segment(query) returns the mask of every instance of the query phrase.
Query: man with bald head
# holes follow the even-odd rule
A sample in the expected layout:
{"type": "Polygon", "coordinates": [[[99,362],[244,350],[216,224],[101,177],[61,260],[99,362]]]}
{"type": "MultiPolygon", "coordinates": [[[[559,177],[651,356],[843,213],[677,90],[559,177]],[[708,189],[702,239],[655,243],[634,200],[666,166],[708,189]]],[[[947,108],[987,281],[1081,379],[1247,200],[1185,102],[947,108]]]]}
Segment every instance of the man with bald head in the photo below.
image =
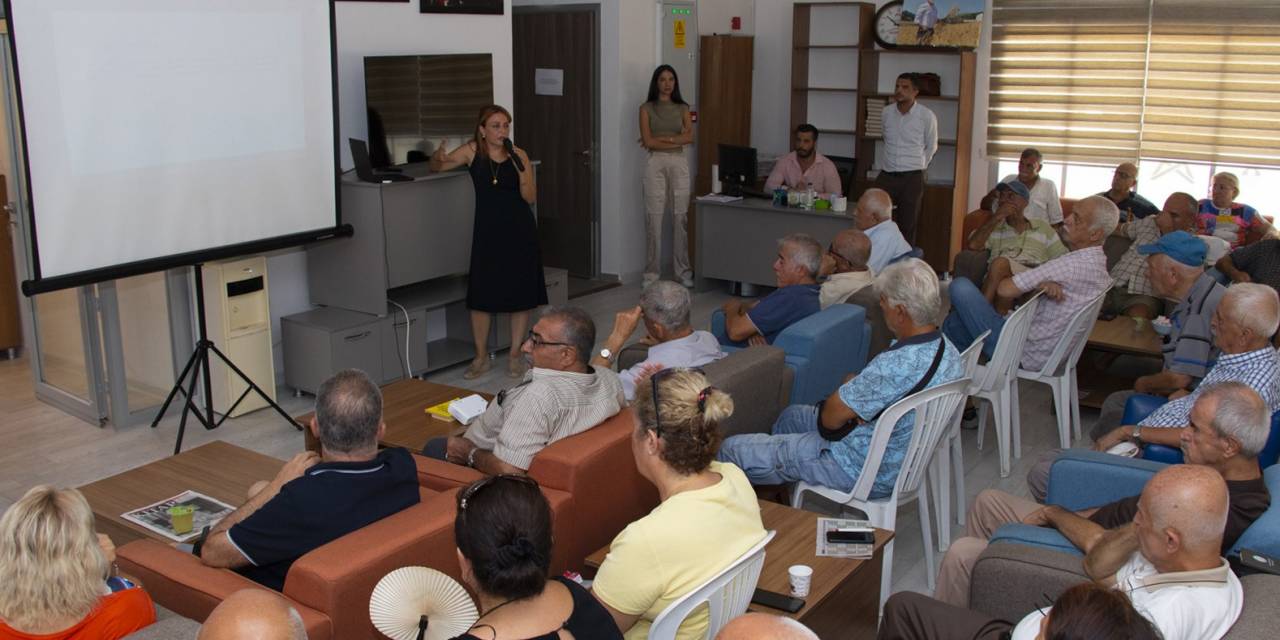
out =
{"type": "Polygon", "coordinates": [[[856,229],[847,229],[838,233],[824,255],[820,275],[826,278],[820,287],[819,296],[820,308],[825,309],[833,304],[844,303],[854,294],[873,283],[874,277],[867,264],[872,248],[871,240],[863,232],[856,229]]]}
{"type": "Polygon", "coordinates": [[[212,611],[202,626],[197,640],[307,640],[307,635],[300,614],[282,597],[262,589],[244,589],[229,596],[212,611]]]}
{"type": "MultiPolygon", "coordinates": [[[[1239,615],[1244,601],[1240,583],[1220,553],[1224,528],[1228,520],[1228,488],[1221,475],[1206,466],[1174,465],[1161,470],[1143,488],[1132,523],[1093,537],[1087,544],[1084,565],[1087,576],[1100,584],[1126,593],[1137,611],[1156,626],[1165,640],[1216,640],[1224,636],[1239,615]]],[[[886,604],[878,638],[927,638],[934,639],[1011,637],[1015,640],[1036,638],[1044,615],[1039,609],[1030,613],[1016,625],[911,592],[896,593],[886,604]]]]}
{"type": "Polygon", "coordinates": [[[1096,195],[1106,197],[1116,204],[1121,213],[1121,220],[1127,222],[1145,218],[1159,212],[1154,204],[1136,192],[1138,169],[1134,163],[1125,162],[1118,165],[1114,172],[1110,189],[1096,195]]]}
{"type": "Polygon", "coordinates": [[[857,202],[852,215],[855,228],[864,232],[871,242],[871,253],[867,264],[873,274],[880,272],[893,260],[911,251],[911,246],[892,217],[893,204],[889,195],[884,189],[870,188],[865,191],[857,202]]]}
{"type": "MultiPolygon", "coordinates": [[[[1131,222],[1122,223],[1116,228],[1114,235],[1128,239],[1132,242],[1112,270],[1114,285],[1109,292],[1103,308],[1104,313],[1151,319],[1161,314],[1165,299],[1181,300],[1186,292],[1179,291],[1167,292],[1155,291],[1148,275],[1149,270],[1147,257],[1139,252],[1139,247],[1156,243],[1164,235],[1178,231],[1195,235],[1198,207],[1196,199],[1189,194],[1179,192],[1170,195],[1159,213],[1131,222]]],[[[1201,267],[1203,263],[1203,251],[1200,263],[1191,267],[1201,267]]]]}
{"type": "Polygon", "coordinates": [[[717,634],[715,640],[818,640],[817,634],[802,624],[792,619],[769,614],[750,612],[733,619],[717,634]]]}

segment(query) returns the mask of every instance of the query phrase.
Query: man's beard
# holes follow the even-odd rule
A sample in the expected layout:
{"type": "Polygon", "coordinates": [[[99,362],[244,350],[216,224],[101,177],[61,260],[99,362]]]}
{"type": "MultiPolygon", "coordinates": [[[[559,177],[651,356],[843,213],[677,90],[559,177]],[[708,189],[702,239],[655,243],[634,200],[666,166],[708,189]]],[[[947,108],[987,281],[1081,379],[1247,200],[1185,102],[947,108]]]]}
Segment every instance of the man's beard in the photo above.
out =
{"type": "Polygon", "coordinates": [[[796,149],[795,152],[797,157],[807,159],[813,155],[813,149],[806,150],[800,149],[796,149]]]}

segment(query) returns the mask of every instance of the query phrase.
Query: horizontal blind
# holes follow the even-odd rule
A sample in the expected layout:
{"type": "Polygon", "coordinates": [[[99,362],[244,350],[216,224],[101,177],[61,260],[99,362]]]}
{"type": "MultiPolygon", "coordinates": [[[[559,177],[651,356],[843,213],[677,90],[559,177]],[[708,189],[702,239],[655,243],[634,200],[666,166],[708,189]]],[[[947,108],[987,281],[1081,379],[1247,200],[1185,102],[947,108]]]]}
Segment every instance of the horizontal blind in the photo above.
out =
{"type": "Polygon", "coordinates": [[[1150,53],[1145,116],[1140,152],[1142,157],[1235,164],[1280,165],[1280,3],[1275,0],[1153,0],[1150,53]]]}
{"type": "Polygon", "coordinates": [[[1116,162],[1138,158],[1146,61],[1150,0],[1080,0],[1066,4],[1058,0],[993,0],[988,153],[993,157],[1017,157],[1023,148],[1036,147],[1054,161],[1116,162]]]}
{"type": "Polygon", "coordinates": [[[365,61],[367,107],[378,112],[387,136],[427,137],[469,135],[473,132],[480,109],[493,102],[491,54],[456,54],[452,55],[413,56],[369,58],[365,61]]]}

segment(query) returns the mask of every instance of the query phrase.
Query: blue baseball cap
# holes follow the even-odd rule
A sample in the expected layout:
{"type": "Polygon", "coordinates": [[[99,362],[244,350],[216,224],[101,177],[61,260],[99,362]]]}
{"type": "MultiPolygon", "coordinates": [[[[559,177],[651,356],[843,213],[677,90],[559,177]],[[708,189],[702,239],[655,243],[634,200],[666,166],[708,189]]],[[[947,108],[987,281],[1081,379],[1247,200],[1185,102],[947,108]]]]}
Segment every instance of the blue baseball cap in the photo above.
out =
{"type": "Polygon", "coordinates": [[[1030,200],[1031,196],[1029,189],[1026,185],[1015,178],[1015,179],[1005,182],[998,183],[996,189],[997,191],[1008,190],[1012,191],[1016,194],[1027,200],[1030,200]]]}
{"type": "Polygon", "coordinates": [[[1182,264],[1193,267],[1200,267],[1204,265],[1207,250],[1205,242],[1196,236],[1184,231],[1175,231],[1161,236],[1157,242],[1139,246],[1137,249],[1140,254],[1145,255],[1163,254],[1182,264]]]}

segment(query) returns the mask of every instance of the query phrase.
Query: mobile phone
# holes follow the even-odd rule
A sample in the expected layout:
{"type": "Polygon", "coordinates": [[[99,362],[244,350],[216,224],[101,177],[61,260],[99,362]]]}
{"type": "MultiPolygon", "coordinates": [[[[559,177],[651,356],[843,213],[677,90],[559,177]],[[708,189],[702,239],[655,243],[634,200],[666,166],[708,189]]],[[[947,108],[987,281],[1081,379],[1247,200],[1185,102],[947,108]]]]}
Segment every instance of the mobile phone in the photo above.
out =
{"type": "Polygon", "coordinates": [[[1280,559],[1255,551],[1247,549],[1241,549],[1239,556],[1241,564],[1254,570],[1262,572],[1280,575],[1280,559]]]}
{"type": "Polygon", "coordinates": [[[826,542],[832,543],[874,544],[875,540],[874,534],[874,530],[868,529],[833,529],[826,532],[826,542]]]}
{"type": "Polygon", "coordinates": [[[798,612],[805,604],[805,600],[757,588],[754,592],[751,602],[757,604],[791,613],[798,612]]]}

